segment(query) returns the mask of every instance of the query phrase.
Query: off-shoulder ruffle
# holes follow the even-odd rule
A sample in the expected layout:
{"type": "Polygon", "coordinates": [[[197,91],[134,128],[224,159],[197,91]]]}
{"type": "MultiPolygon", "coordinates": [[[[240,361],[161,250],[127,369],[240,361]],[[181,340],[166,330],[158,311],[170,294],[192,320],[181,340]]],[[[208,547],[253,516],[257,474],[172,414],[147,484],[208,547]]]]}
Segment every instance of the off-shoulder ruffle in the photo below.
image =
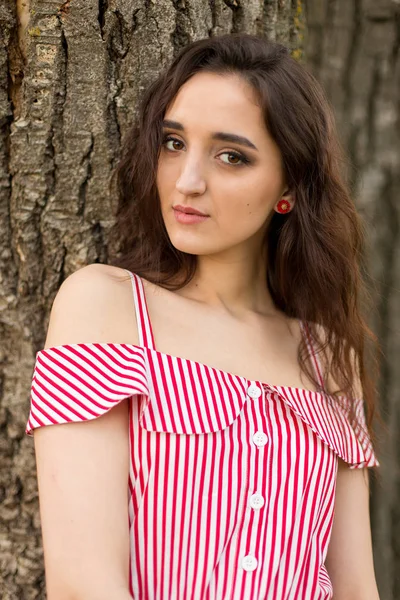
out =
{"type": "Polygon", "coordinates": [[[34,429],[46,425],[76,422],[94,419],[104,414],[124,399],[136,394],[148,394],[146,370],[143,351],[128,344],[96,343],[81,343],[56,346],[37,352],[31,386],[30,411],[25,433],[32,436],[34,429]]]}
{"type": "Polygon", "coordinates": [[[301,388],[280,386],[251,382],[247,379],[191,360],[173,356],[145,347],[128,344],[104,343],[79,343],[51,347],[37,352],[31,388],[30,411],[25,433],[33,436],[33,430],[41,426],[94,419],[104,414],[125,398],[141,395],[140,425],[147,431],[181,434],[205,434],[222,430],[230,426],[238,417],[248,399],[247,392],[250,383],[254,383],[284,403],[314,431],[316,435],[352,468],[380,466],[365,427],[363,400],[357,400],[357,416],[360,426],[356,433],[349,420],[346,411],[330,396],[301,388]],[[167,391],[173,384],[173,398],[167,391]]]}

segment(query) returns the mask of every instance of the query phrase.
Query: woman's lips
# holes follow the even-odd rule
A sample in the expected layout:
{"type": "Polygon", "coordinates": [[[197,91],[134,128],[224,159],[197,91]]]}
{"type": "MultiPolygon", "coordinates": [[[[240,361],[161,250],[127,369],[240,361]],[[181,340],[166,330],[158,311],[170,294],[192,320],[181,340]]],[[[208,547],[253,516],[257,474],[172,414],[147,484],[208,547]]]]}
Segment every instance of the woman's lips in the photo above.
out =
{"type": "Polygon", "coordinates": [[[209,218],[209,216],[198,215],[196,214],[187,213],[174,209],[173,210],[176,219],[179,223],[186,224],[193,224],[202,222],[209,218]]]}

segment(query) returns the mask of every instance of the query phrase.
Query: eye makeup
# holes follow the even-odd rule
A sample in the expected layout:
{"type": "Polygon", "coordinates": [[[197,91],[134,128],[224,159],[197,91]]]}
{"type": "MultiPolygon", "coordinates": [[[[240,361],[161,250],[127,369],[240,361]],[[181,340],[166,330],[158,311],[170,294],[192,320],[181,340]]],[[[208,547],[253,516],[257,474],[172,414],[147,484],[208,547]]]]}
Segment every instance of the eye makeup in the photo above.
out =
{"type": "MultiPolygon", "coordinates": [[[[230,150],[231,151],[226,151],[219,154],[222,155],[227,154],[236,158],[241,161],[238,163],[222,163],[229,166],[245,166],[253,162],[245,155],[236,151],[230,150]]],[[[166,134],[161,142],[164,147],[170,141],[178,142],[179,143],[184,143],[177,138],[176,138],[169,134],[166,134]]],[[[175,151],[167,148],[165,149],[170,152],[174,152],[175,151]]],[[[177,153],[180,150],[176,150],[177,153]]]]}

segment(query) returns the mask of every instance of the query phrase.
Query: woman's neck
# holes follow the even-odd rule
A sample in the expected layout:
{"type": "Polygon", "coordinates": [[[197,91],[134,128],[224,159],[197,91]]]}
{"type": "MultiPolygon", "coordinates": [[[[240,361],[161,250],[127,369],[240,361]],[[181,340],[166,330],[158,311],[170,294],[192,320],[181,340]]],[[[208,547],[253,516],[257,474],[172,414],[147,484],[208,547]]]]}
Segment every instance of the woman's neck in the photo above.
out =
{"type": "Polygon", "coordinates": [[[260,261],[258,265],[242,260],[225,260],[214,256],[199,256],[195,275],[187,285],[176,292],[182,296],[209,305],[238,316],[250,312],[256,312],[264,314],[277,313],[268,288],[266,278],[266,266],[260,261]]]}

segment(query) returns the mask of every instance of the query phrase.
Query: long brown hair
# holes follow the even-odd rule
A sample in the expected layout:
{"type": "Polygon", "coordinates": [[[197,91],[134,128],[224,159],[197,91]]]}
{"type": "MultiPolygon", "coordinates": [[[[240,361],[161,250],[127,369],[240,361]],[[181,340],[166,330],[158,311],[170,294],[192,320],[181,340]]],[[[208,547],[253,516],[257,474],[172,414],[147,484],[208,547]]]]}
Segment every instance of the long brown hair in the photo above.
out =
{"type": "MultiPolygon", "coordinates": [[[[110,263],[130,270],[152,282],[169,289],[179,289],[187,284],[195,274],[197,257],[177,250],[171,243],[164,225],[156,183],[157,164],[163,138],[162,123],[166,110],[184,83],[196,73],[203,71],[225,75],[240,75],[256,92],[268,131],[279,147],[282,156],[287,186],[295,192],[296,202],[292,211],[283,215],[274,212],[265,239],[268,249],[267,283],[275,305],[287,315],[307,322],[317,347],[324,355],[325,374],[332,373],[339,390],[321,390],[338,400],[363,396],[366,405],[369,434],[373,440],[372,419],[377,410],[375,382],[379,371],[377,352],[371,354],[368,366],[366,348],[381,351],[374,333],[369,329],[363,316],[372,304],[361,270],[368,276],[363,260],[364,229],[341,170],[345,164],[344,153],[338,140],[332,110],[319,83],[306,68],[294,59],[286,47],[257,36],[241,33],[198,40],[185,46],[166,69],[144,91],[138,109],[137,118],[125,138],[119,163],[114,171],[112,182],[116,181],[119,200],[114,231],[120,251],[110,263]],[[362,390],[356,390],[354,384],[357,371],[362,390]]],[[[300,366],[320,390],[309,361],[306,343],[302,339],[298,358],[300,366]]],[[[357,425],[351,401],[350,419],[357,425]]]]}

